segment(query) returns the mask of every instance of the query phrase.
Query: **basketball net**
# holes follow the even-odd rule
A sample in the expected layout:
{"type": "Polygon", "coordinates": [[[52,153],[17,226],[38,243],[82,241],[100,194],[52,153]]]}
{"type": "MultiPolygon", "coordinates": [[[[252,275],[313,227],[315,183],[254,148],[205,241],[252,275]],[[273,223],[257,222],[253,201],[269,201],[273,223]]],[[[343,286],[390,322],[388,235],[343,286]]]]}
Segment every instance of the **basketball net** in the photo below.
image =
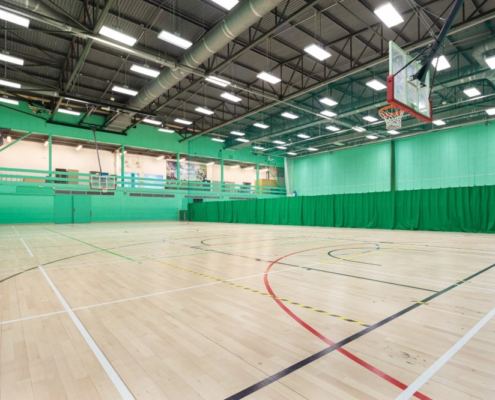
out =
{"type": "Polygon", "coordinates": [[[387,130],[397,129],[402,127],[402,118],[404,114],[404,111],[394,106],[390,105],[380,109],[378,113],[385,121],[387,130]]]}

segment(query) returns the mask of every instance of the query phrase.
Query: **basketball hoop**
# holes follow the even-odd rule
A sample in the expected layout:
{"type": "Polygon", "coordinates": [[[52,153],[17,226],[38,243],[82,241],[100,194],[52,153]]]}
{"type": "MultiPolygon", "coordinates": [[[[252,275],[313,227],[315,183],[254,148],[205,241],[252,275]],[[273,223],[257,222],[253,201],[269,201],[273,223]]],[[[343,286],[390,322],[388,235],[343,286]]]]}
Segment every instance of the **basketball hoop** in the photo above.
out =
{"type": "Polygon", "coordinates": [[[93,190],[100,190],[103,192],[101,193],[106,193],[110,190],[116,190],[116,181],[115,177],[109,176],[94,175],[90,177],[90,188],[93,190]]]}
{"type": "Polygon", "coordinates": [[[392,105],[390,105],[380,109],[378,113],[385,121],[387,130],[397,129],[402,127],[402,118],[404,114],[404,111],[392,105]]]}

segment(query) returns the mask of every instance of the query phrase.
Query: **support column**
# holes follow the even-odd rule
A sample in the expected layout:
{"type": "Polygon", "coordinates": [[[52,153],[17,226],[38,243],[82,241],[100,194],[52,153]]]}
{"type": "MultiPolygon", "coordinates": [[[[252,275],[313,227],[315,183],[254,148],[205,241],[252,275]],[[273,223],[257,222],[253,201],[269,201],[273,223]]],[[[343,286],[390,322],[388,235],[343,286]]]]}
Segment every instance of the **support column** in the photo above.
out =
{"type": "Polygon", "coordinates": [[[48,168],[50,172],[49,171],[49,176],[51,179],[52,175],[52,133],[49,133],[49,146],[48,144],[49,150],[49,164],[48,168]]]}
{"type": "Polygon", "coordinates": [[[123,188],[125,184],[125,145],[121,145],[121,187],[123,188]]]}
{"type": "Polygon", "coordinates": [[[221,161],[220,165],[221,169],[221,186],[220,191],[223,192],[224,190],[224,163],[223,152],[221,152],[221,161]]]}
{"type": "Polygon", "coordinates": [[[176,153],[177,170],[176,173],[177,177],[177,181],[179,181],[181,180],[180,173],[180,153],[176,153]]]}
{"type": "Polygon", "coordinates": [[[260,184],[259,179],[259,163],[257,163],[256,166],[256,176],[255,189],[255,193],[259,193],[259,188],[260,184]]]}

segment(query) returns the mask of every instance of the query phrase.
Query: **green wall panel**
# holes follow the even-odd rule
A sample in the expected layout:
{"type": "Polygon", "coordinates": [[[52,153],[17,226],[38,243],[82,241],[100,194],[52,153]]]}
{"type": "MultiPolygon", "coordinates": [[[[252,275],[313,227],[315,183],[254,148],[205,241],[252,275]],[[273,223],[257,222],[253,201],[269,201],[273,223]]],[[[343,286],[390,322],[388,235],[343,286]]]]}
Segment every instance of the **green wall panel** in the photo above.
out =
{"type": "Polygon", "coordinates": [[[8,194],[0,193],[0,223],[42,223],[53,222],[54,218],[54,200],[53,196],[21,195],[15,194],[8,194]]]}
{"type": "Polygon", "coordinates": [[[452,188],[440,189],[352,194],[298,197],[242,201],[198,203],[189,205],[189,216],[192,221],[289,225],[324,226],[333,227],[445,231],[480,232],[495,233],[495,186],[452,188]]]}
{"type": "Polygon", "coordinates": [[[318,195],[348,193],[356,193],[390,191],[391,187],[391,142],[382,143],[312,156],[300,158],[294,160],[292,185],[291,190],[295,190],[300,195],[318,195]]]}

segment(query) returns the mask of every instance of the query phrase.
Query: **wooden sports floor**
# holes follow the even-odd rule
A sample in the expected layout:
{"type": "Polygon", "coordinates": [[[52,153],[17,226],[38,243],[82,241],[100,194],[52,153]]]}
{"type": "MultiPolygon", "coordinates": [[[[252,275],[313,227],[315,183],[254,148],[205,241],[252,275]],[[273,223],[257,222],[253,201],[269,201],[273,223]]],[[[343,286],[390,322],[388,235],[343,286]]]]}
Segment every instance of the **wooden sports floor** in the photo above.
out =
{"type": "Polygon", "coordinates": [[[476,234],[196,223],[171,222],[110,223],[85,225],[0,225],[0,400],[109,399],[295,399],[495,399],[495,236],[476,234]]]}

